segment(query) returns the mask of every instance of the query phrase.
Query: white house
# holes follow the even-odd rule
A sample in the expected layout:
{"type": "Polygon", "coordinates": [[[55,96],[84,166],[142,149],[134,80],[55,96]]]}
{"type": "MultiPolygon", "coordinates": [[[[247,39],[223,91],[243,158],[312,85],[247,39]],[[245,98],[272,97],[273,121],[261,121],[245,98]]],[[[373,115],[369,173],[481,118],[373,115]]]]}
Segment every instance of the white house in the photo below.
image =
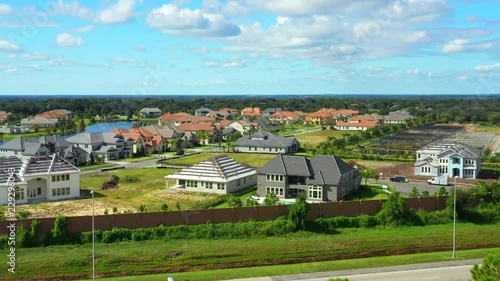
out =
{"type": "Polygon", "coordinates": [[[258,125],[258,124],[244,120],[238,120],[230,123],[226,126],[229,127],[234,128],[235,130],[240,132],[241,134],[245,134],[255,129],[258,125]]]}
{"type": "Polygon", "coordinates": [[[129,157],[130,152],[134,144],[134,140],[130,138],[126,138],[117,133],[103,133],[97,132],[95,133],[81,133],[66,139],[69,142],[83,149],[89,153],[93,153],[99,156],[103,156],[105,160],[116,160],[120,158],[125,158],[129,157]]]}
{"type": "Polygon", "coordinates": [[[25,160],[18,157],[6,157],[0,158],[0,205],[7,205],[9,196],[9,186],[15,189],[15,204],[34,203],[45,201],[51,201],[72,198],[80,196],[80,170],[60,157],[55,154],[51,156],[36,157],[25,160]]]}
{"type": "Polygon", "coordinates": [[[166,187],[169,188],[168,180],[175,180],[176,184],[171,187],[189,191],[206,192],[210,193],[227,194],[237,191],[256,184],[257,180],[256,169],[240,163],[225,155],[221,155],[204,161],[187,168],[181,170],[170,175],[165,176],[166,182],[166,187]]]}
{"type": "Polygon", "coordinates": [[[453,142],[442,142],[429,145],[416,151],[415,175],[428,176],[443,176],[465,178],[477,178],[481,167],[481,154],[480,150],[463,143],[453,142]]]}

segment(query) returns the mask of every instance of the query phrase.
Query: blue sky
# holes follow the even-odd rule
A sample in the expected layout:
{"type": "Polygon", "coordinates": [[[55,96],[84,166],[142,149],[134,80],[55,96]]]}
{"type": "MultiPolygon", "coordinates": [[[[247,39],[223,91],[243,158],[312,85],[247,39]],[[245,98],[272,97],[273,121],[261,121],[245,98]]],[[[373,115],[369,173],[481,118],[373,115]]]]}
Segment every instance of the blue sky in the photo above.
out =
{"type": "Polygon", "coordinates": [[[271,0],[246,0],[166,1],[120,0],[80,1],[68,0],[0,1],[0,94],[116,94],[139,95],[172,94],[308,94],[477,94],[500,93],[500,0],[473,1],[415,0],[271,0]]]}

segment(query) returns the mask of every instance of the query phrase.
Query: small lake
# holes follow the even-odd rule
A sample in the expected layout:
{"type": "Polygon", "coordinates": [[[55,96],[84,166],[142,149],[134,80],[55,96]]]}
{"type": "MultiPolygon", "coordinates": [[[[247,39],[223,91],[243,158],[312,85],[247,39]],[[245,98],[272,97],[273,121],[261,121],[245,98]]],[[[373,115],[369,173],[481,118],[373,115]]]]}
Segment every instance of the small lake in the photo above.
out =
{"type": "MultiPolygon", "coordinates": [[[[136,122],[131,122],[123,121],[121,122],[110,122],[96,123],[92,125],[86,127],[84,131],[86,133],[96,133],[101,132],[105,133],[110,131],[116,128],[125,129],[131,129],[132,127],[136,122]]],[[[74,133],[62,135],[62,137],[66,139],[67,138],[75,135],[79,133],[78,131],[78,133],[74,133]]],[[[7,141],[0,141],[0,145],[1,145],[7,141]]]]}

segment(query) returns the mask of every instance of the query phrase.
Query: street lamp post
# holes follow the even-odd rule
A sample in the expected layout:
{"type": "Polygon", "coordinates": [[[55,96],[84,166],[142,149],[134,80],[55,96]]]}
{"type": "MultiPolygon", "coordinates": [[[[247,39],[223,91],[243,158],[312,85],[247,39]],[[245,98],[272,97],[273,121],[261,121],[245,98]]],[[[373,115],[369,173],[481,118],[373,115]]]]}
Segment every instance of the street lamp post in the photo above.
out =
{"type": "Polygon", "coordinates": [[[92,280],[95,280],[95,245],[94,220],[95,213],[94,200],[94,191],[91,191],[92,197],[92,268],[93,266],[92,280]]]}
{"type": "Polygon", "coordinates": [[[454,179],[454,199],[453,218],[453,245],[452,254],[452,258],[455,258],[456,239],[456,182],[457,176],[455,176],[454,179]]]}

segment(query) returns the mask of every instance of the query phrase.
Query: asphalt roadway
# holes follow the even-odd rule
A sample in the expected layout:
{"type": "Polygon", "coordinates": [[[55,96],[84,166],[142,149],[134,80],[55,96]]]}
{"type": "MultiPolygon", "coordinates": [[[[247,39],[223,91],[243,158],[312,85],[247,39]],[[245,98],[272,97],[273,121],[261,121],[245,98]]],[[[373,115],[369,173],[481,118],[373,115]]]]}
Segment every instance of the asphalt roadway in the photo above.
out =
{"type": "Polygon", "coordinates": [[[310,273],[304,274],[288,275],[242,279],[226,280],[229,281],[293,281],[297,280],[318,281],[327,281],[334,278],[346,278],[351,281],[397,281],[401,280],[408,281],[430,281],[434,280],[439,281],[466,281],[471,279],[470,270],[474,264],[479,264],[483,261],[481,259],[477,260],[468,260],[445,262],[418,264],[363,269],[310,273]]]}

